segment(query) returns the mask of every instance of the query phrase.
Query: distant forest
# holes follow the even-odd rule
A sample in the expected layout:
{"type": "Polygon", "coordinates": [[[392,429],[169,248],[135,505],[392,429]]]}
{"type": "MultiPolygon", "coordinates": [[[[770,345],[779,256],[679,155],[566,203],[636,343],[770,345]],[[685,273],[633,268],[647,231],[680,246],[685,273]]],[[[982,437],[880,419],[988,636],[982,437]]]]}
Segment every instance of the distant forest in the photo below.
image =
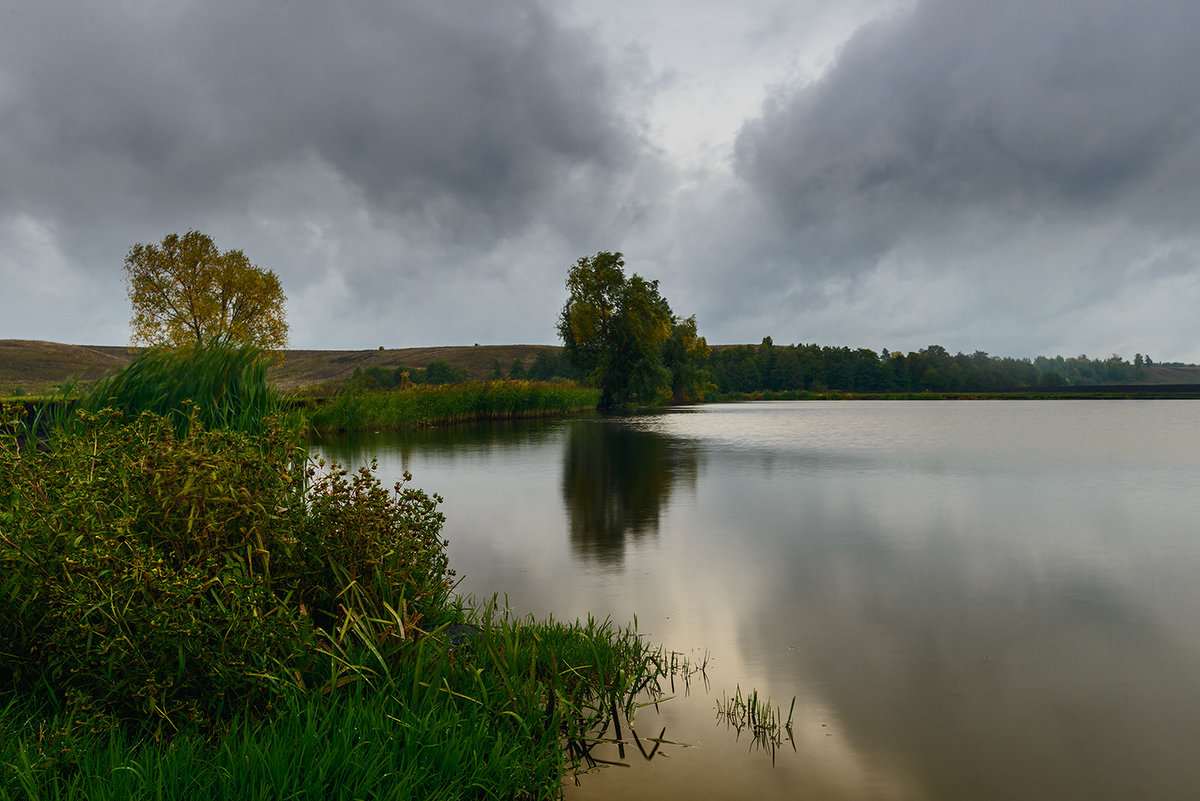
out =
{"type": "MultiPolygon", "coordinates": [[[[1137,354],[1132,363],[1115,354],[1106,359],[1091,359],[1086,356],[1025,359],[992,356],[982,351],[952,354],[937,344],[909,353],[817,345],[776,345],[769,336],[758,345],[713,346],[706,365],[708,392],[726,396],[770,392],[814,392],[838,391],[864,393],[953,392],[999,392],[1025,389],[1136,383],[1147,380],[1147,368],[1156,365],[1148,356],[1137,354]]],[[[545,381],[580,378],[560,348],[547,348],[528,361],[515,360],[506,366],[494,361],[488,377],[545,381]]],[[[426,368],[399,367],[394,369],[370,368],[357,379],[382,389],[409,383],[454,383],[476,377],[437,361],[426,368]]]]}
{"type": "Polygon", "coordinates": [[[1132,364],[1116,354],[1104,360],[1093,360],[1085,356],[1024,359],[991,356],[984,352],[951,354],[938,344],[910,353],[814,345],[776,346],[768,336],[759,346],[735,346],[712,349],[710,373],[718,392],[724,394],[785,391],[908,392],[1010,391],[1024,388],[1133,383],[1145,379],[1145,369],[1153,363],[1139,353],[1132,364]]]}

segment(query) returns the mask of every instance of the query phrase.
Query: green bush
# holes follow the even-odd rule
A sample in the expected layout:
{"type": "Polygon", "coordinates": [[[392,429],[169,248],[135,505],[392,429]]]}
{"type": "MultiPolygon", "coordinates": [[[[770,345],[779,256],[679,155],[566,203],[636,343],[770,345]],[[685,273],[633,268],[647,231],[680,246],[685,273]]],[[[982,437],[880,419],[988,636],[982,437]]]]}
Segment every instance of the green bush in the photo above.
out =
{"type": "Polygon", "coordinates": [[[77,427],[53,435],[45,448],[18,448],[15,436],[0,437],[0,679],[19,691],[50,687],[79,706],[165,732],[187,720],[205,726],[233,712],[269,708],[290,687],[310,687],[328,679],[341,683],[383,671],[422,616],[440,607],[451,587],[436,499],[399,484],[389,493],[367,469],[348,479],[344,470],[324,472],[309,464],[292,428],[266,418],[261,435],[208,429],[195,420],[181,434],[172,418],[144,414],[128,422],[117,412],[81,414],[77,427]]]}

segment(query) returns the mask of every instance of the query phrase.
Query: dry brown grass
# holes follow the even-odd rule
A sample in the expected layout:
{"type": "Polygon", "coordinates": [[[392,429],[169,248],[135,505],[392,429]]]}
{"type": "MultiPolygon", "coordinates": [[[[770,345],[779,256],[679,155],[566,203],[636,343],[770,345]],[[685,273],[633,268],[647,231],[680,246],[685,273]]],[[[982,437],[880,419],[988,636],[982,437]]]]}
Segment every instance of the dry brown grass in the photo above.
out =
{"type": "MultiPolygon", "coordinates": [[[[444,361],[454,368],[467,371],[471,379],[484,379],[489,376],[494,360],[498,360],[506,374],[514,359],[520,358],[528,366],[539,351],[547,348],[557,350],[558,346],[536,345],[478,345],[374,350],[291,350],[285,352],[284,358],[271,366],[268,377],[280,390],[289,391],[347,379],[359,368],[381,367],[393,369],[402,365],[421,369],[435,361],[444,361]]],[[[120,346],[85,346],[26,340],[0,340],[0,396],[49,394],[58,385],[69,380],[90,382],[116,371],[129,364],[138,349],[120,346]]]]}
{"type": "Polygon", "coordinates": [[[137,351],[126,347],[82,346],[40,341],[16,340],[0,340],[0,395],[15,395],[22,394],[37,395],[51,393],[55,386],[71,379],[84,382],[90,382],[116,371],[129,364],[137,351]]]}

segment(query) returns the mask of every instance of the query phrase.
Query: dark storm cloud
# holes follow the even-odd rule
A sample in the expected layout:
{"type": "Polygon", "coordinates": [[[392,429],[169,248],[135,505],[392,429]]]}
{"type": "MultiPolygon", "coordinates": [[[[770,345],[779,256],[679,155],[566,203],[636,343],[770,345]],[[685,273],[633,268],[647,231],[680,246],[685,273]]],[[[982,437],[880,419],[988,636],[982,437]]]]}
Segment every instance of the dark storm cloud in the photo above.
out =
{"type": "Polygon", "coordinates": [[[1189,189],[1200,175],[1200,56],[1200,5],[1178,0],[1156,0],[1135,4],[1110,0],[1009,0],[923,0],[911,13],[869,25],[849,41],[832,68],[813,84],[775,92],[759,119],[745,126],[737,142],[738,172],[774,206],[789,258],[813,274],[852,273],[875,265],[879,257],[908,242],[940,238],[951,227],[978,220],[1019,226],[1068,221],[1127,221],[1164,231],[1183,231],[1194,220],[1195,202],[1189,189]]]}
{"type": "Polygon", "coordinates": [[[314,0],[50,2],[10,0],[0,14],[0,336],[117,343],[128,334],[120,262],[130,246],[194,226],[281,274],[296,346],[337,347],[494,341],[552,342],[567,266],[597,250],[623,250],[632,269],[660,280],[676,309],[697,315],[710,342],[811,341],[912,349],[930,344],[1007,353],[1142,351],[1194,359],[1200,328],[1190,311],[1200,300],[1200,234],[1193,232],[1200,165],[1199,4],[1177,1],[861,0],[837,5],[770,0],[734,5],[537,0],[319,3],[314,0]],[[749,98],[764,97],[763,112],[738,130],[749,98]],[[762,85],[800,73],[808,83],[762,85]]]}
{"type": "Polygon", "coordinates": [[[181,216],[214,203],[245,204],[246,185],[263,166],[319,158],[331,166],[378,211],[418,214],[452,229],[461,224],[499,233],[526,224],[537,203],[573,170],[617,170],[631,143],[608,108],[607,80],[587,39],[561,28],[537,2],[403,2],[125,3],[68,7],[55,3],[20,3],[0,12],[0,161],[5,177],[0,194],[4,207],[71,221],[109,212],[153,214],[164,207],[181,216]]]}

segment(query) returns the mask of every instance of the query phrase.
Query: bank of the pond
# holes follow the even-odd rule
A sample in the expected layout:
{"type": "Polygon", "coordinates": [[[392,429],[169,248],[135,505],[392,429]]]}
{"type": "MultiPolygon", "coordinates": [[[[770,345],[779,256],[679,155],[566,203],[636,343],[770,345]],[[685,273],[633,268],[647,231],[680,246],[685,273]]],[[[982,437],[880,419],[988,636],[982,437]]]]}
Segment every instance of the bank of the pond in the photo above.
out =
{"type": "MultiPolygon", "coordinates": [[[[0,801],[7,799],[555,798],[565,773],[586,761],[588,732],[616,714],[631,715],[639,695],[653,689],[666,661],[632,630],[592,620],[571,624],[520,617],[454,597],[438,499],[410,486],[384,487],[369,469],[350,471],[308,463],[295,406],[269,386],[257,351],[218,345],[186,351],[147,350],[122,372],[78,395],[0,408],[0,801]]],[[[404,390],[401,410],[381,393],[350,393],[329,405],[351,420],[382,427],[567,411],[589,402],[570,386],[504,383],[404,390]]]]}
{"type": "Polygon", "coordinates": [[[0,433],[0,799],[373,798],[391,799],[556,798],[565,775],[587,761],[592,736],[613,716],[628,716],[671,668],[633,629],[593,620],[568,624],[525,618],[453,596],[438,499],[409,486],[391,493],[370,472],[304,467],[296,430],[268,417],[259,433],[205,427],[194,414],[181,429],[171,416],[139,415],[135,420],[106,409],[51,428],[36,449],[15,432],[0,433]]]}
{"type": "Polygon", "coordinates": [[[442,385],[420,385],[390,390],[348,390],[331,399],[308,401],[304,408],[309,425],[319,433],[361,431],[394,430],[477,421],[558,416],[594,410],[599,399],[599,391],[570,383],[509,380],[442,385]]]}

